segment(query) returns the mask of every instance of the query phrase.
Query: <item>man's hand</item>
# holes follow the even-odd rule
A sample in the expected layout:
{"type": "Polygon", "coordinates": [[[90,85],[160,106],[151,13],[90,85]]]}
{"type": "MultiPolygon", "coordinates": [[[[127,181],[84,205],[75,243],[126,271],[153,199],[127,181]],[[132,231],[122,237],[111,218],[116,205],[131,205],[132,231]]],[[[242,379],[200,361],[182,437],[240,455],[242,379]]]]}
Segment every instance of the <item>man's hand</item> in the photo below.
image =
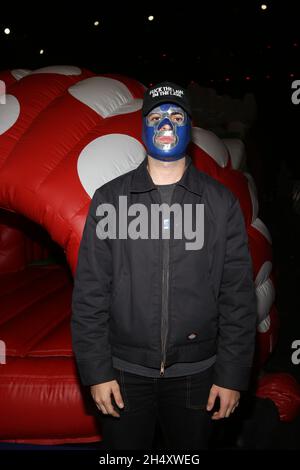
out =
{"type": "Polygon", "coordinates": [[[240,392],[238,391],[220,387],[216,385],[212,385],[209,396],[207,404],[207,410],[210,411],[214,406],[216,398],[219,397],[220,401],[220,406],[219,410],[213,413],[212,418],[213,420],[217,420],[226,417],[228,418],[238,405],[240,397],[240,392]]]}
{"type": "Polygon", "coordinates": [[[119,413],[115,409],[111,401],[111,394],[113,394],[113,397],[118,407],[123,408],[124,404],[121,394],[119,385],[116,379],[111,381],[102,383],[91,386],[91,393],[97,407],[104,414],[109,414],[115,417],[120,417],[119,413]]]}

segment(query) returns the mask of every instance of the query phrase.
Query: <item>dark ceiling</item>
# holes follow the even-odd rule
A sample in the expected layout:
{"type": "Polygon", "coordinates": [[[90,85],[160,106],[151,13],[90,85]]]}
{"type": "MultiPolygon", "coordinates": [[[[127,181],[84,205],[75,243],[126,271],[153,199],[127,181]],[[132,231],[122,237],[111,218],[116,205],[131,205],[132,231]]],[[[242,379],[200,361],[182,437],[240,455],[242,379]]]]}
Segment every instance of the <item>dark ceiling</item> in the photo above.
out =
{"type": "Polygon", "coordinates": [[[0,14],[0,38],[1,68],[21,67],[34,68],[52,64],[71,64],[89,68],[98,73],[116,72],[134,76],[146,83],[166,78],[186,82],[193,80],[203,83],[224,82],[229,86],[234,81],[257,81],[291,77],[299,72],[300,37],[299,28],[299,3],[274,0],[270,2],[246,1],[173,2],[140,4],[136,2],[123,2],[119,5],[109,1],[101,2],[63,3],[63,8],[59,3],[41,2],[30,9],[28,3],[20,8],[16,2],[0,14]],[[3,33],[7,26],[12,32],[8,35],[3,33]],[[267,6],[266,11],[260,8],[264,2],[267,6]],[[153,22],[148,20],[149,15],[155,16],[153,22]],[[100,21],[96,27],[94,21],[100,21]]]}

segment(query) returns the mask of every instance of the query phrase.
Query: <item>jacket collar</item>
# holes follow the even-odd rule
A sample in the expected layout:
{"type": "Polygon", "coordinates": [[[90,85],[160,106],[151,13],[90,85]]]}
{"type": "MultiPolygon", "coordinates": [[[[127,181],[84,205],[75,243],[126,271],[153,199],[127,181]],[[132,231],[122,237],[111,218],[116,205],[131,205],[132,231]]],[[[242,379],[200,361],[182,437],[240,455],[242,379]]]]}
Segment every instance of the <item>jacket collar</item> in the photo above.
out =
{"type": "MultiPolygon", "coordinates": [[[[133,173],[130,186],[130,192],[143,192],[151,190],[157,188],[153,181],[147,169],[147,165],[148,157],[146,156],[139,166],[136,169],[133,173]]],[[[184,172],[181,178],[176,184],[179,185],[190,191],[201,195],[203,191],[202,190],[202,181],[199,177],[200,172],[196,169],[190,156],[186,154],[186,167],[184,172]]]]}

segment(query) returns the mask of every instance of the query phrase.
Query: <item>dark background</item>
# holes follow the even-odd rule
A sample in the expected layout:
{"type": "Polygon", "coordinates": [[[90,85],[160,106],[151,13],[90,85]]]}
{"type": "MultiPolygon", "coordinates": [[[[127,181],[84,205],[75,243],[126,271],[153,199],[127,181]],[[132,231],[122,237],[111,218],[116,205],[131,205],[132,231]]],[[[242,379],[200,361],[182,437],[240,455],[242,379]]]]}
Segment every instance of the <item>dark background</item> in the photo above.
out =
{"type": "Polygon", "coordinates": [[[147,86],[163,80],[171,80],[185,86],[195,82],[202,86],[214,87],[219,94],[227,93],[234,97],[242,98],[246,92],[254,93],[259,107],[258,130],[264,156],[264,164],[273,172],[277,171],[283,155],[292,171],[299,177],[300,173],[298,139],[299,107],[291,103],[291,83],[300,77],[300,2],[275,0],[263,2],[252,0],[158,2],[115,2],[107,1],[62,2],[14,3],[0,5],[0,47],[1,69],[22,68],[33,69],[49,65],[68,64],[87,68],[96,73],[119,73],[138,79],[147,86]],[[11,34],[5,35],[3,31],[5,27],[11,28],[11,34]],[[264,2],[268,6],[264,12],[260,7],[264,2]],[[148,15],[154,15],[154,21],[148,21],[148,15]],[[100,26],[93,26],[97,19],[100,26]],[[40,49],[45,50],[41,56],[40,49]]]}

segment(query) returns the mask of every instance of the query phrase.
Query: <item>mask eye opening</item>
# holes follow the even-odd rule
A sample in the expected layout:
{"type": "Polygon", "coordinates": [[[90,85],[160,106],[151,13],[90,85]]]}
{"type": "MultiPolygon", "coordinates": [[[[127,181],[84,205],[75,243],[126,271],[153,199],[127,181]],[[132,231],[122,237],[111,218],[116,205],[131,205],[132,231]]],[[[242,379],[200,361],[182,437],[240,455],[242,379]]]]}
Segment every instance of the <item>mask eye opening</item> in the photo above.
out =
{"type": "Polygon", "coordinates": [[[146,116],[147,125],[151,126],[155,126],[160,120],[161,122],[162,117],[161,113],[157,112],[151,112],[146,116]]]}
{"type": "Polygon", "coordinates": [[[186,120],[185,118],[185,114],[183,112],[179,111],[173,111],[170,115],[170,120],[174,123],[175,123],[180,126],[184,124],[186,120]]]}

